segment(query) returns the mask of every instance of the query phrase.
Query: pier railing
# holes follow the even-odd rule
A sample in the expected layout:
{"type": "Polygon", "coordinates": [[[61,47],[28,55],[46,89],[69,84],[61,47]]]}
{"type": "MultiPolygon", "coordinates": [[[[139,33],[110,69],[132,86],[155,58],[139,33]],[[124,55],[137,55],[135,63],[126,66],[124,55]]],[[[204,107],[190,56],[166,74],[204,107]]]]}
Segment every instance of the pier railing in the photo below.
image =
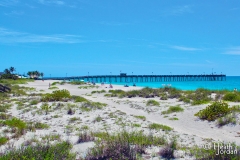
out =
{"type": "Polygon", "coordinates": [[[124,75],[126,76],[118,75],[100,75],[86,76],[82,76],[62,77],[54,77],[42,78],[45,80],[49,79],[58,80],[66,80],[79,81],[81,80],[93,82],[172,82],[191,81],[225,81],[226,79],[226,75],[222,74],[205,74],[203,75],[124,75]]]}

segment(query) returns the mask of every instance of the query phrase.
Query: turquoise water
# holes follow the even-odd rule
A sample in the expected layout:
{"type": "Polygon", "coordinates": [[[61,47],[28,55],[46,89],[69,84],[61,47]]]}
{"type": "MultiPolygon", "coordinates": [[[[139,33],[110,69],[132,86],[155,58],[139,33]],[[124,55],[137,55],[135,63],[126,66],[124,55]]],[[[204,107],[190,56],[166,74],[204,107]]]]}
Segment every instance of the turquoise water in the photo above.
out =
{"type": "MultiPolygon", "coordinates": [[[[224,90],[222,89],[232,90],[236,87],[239,91],[240,89],[240,76],[227,76],[226,81],[193,81],[175,82],[135,82],[136,86],[144,87],[159,88],[164,86],[163,84],[167,85],[170,84],[171,86],[172,87],[184,90],[194,90],[198,88],[204,88],[214,90],[224,90]]],[[[125,82],[122,83],[118,82],[112,82],[112,84],[124,85],[127,84],[130,86],[134,85],[133,84],[132,82],[127,83],[125,82]]]]}

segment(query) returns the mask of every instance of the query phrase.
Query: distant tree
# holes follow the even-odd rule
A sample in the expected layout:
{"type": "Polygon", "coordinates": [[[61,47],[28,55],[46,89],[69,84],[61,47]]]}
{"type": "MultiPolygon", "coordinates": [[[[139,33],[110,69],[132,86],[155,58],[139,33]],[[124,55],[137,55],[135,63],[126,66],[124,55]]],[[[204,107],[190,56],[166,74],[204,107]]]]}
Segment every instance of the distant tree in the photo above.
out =
{"type": "Polygon", "coordinates": [[[38,72],[40,71],[30,71],[26,73],[28,74],[27,75],[31,78],[39,78],[40,76],[43,77],[44,75],[45,74],[38,72]]]}
{"type": "Polygon", "coordinates": [[[34,78],[38,78],[40,76],[40,72],[36,71],[34,71],[34,78]]]}
{"type": "Polygon", "coordinates": [[[12,75],[14,71],[17,71],[15,70],[17,69],[11,66],[9,69],[9,70],[11,73],[12,75]]]}
{"type": "Polygon", "coordinates": [[[41,71],[40,75],[42,78],[43,80],[44,73],[42,72],[41,71]]]}
{"type": "Polygon", "coordinates": [[[5,68],[4,73],[1,77],[1,78],[10,79],[17,79],[18,77],[14,75],[13,76],[13,72],[17,70],[13,67],[8,68],[10,69],[6,69],[5,68]]]}
{"type": "Polygon", "coordinates": [[[29,71],[28,73],[27,71],[27,75],[31,78],[33,78],[33,72],[29,71]]]}
{"type": "Polygon", "coordinates": [[[4,74],[11,74],[11,73],[9,69],[5,69],[4,72],[4,74]]]}

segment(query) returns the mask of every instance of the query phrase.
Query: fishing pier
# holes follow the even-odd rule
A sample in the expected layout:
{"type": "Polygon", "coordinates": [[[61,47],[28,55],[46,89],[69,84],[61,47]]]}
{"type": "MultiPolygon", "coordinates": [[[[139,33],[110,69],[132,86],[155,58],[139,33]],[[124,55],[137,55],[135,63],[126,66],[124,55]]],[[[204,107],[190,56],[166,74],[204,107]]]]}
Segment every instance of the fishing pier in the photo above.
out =
{"type": "Polygon", "coordinates": [[[81,81],[98,82],[96,83],[103,82],[150,82],[172,82],[191,81],[226,81],[226,75],[224,74],[211,74],[191,75],[128,75],[124,73],[119,74],[121,75],[95,75],[89,76],[91,75],[83,76],[61,77],[54,77],[42,78],[45,80],[51,79],[54,80],[62,80],[77,81],[81,81]]]}

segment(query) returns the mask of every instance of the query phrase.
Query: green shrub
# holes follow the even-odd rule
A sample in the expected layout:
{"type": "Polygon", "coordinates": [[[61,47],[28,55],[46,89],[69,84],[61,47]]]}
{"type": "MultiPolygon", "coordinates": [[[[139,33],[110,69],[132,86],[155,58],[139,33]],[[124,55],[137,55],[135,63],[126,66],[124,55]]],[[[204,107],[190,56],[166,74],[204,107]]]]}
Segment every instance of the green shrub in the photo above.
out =
{"type": "Polygon", "coordinates": [[[190,103],[190,99],[185,96],[181,96],[179,99],[179,101],[183,101],[185,103],[190,103]]]}
{"type": "Polygon", "coordinates": [[[140,119],[144,121],[146,120],[146,117],[144,116],[134,116],[135,118],[140,119]]]}
{"type": "Polygon", "coordinates": [[[0,146],[5,144],[6,142],[7,144],[8,139],[5,137],[0,137],[0,146]]]}
{"type": "Polygon", "coordinates": [[[162,111],[162,114],[169,114],[175,112],[182,112],[185,110],[182,108],[178,105],[179,106],[170,106],[168,110],[166,111],[162,111]]]}
{"type": "Polygon", "coordinates": [[[232,93],[228,93],[223,96],[223,100],[235,102],[240,102],[240,95],[236,92],[232,93]]]}
{"type": "Polygon", "coordinates": [[[32,100],[30,103],[30,105],[37,105],[39,102],[36,100],[32,100]]]}
{"type": "Polygon", "coordinates": [[[51,85],[53,86],[57,84],[59,84],[59,82],[53,82],[51,85]]]}
{"type": "Polygon", "coordinates": [[[5,120],[9,118],[11,116],[4,113],[0,113],[0,118],[1,120],[5,120]]]}
{"type": "Polygon", "coordinates": [[[122,94],[121,95],[125,94],[125,96],[127,96],[129,98],[135,97],[139,95],[140,91],[138,90],[133,90],[129,91],[125,93],[123,92],[118,95],[122,94]]]}
{"type": "Polygon", "coordinates": [[[79,96],[72,96],[72,99],[76,101],[74,102],[89,102],[86,98],[79,96]]]}
{"type": "Polygon", "coordinates": [[[232,112],[240,112],[240,105],[235,105],[230,108],[232,112]]]}
{"type": "Polygon", "coordinates": [[[180,120],[176,117],[172,117],[174,118],[169,118],[169,120],[180,120]]]}
{"type": "Polygon", "coordinates": [[[133,123],[132,126],[135,127],[141,127],[141,124],[133,123]]]}
{"type": "Polygon", "coordinates": [[[34,127],[37,129],[48,129],[50,126],[47,124],[39,122],[35,122],[37,123],[34,123],[34,127]]]}
{"type": "Polygon", "coordinates": [[[111,97],[113,95],[111,94],[106,94],[103,96],[107,97],[111,97]]]}
{"type": "Polygon", "coordinates": [[[165,131],[170,131],[173,129],[170,127],[165,125],[154,123],[150,124],[149,124],[148,128],[151,129],[160,130],[161,129],[165,131]]]}
{"type": "Polygon", "coordinates": [[[82,85],[87,83],[80,81],[71,81],[73,82],[69,82],[69,84],[76,85],[82,85]]]}
{"type": "Polygon", "coordinates": [[[46,102],[49,101],[59,101],[70,98],[71,96],[69,91],[64,89],[63,90],[59,90],[53,91],[50,95],[49,93],[45,94],[42,98],[42,101],[46,102]]]}
{"type": "Polygon", "coordinates": [[[94,121],[94,122],[98,122],[102,121],[102,117],[98,116],[97,116],[94,121]]]}
{"type": "Polygon", "coordinates": [[[223,126],[227,124],[236,124],[237,120],[236,119],[236,115],[233,113],[229,113],[231,114],[228,114],[224,116],[217,119],[217,122],[218,126],[223,126]]]}
{"type": "Polygon", "coordinates": [[[212,91],[206,89],[201,88],[197,89],[197,90],[193,92],[189,92],[187,95],[187,98],[191,100],[192,100],[192,104],[195,105],[197,105],[207,103],[210,101],[211,101],[210,94],[211,96],[212,91]]]}
{"type": "Polygon", "coordinates": [[[5,112],[9,109],[11,108],[11,104],[2,104],[4,105],[0,105],[0,112],[5,112]]]}
{"type": "Polygon", "coordinates": [[[10,151],[8,151],[3,155],[1,155],[0,160],[63,160],[61,159],[68,160],[72,160],[76,158],[76,157],[74,154],[70,153],[72,146],[69,142],[62,142],[54,145],[52,145],[46,144],[48,145],[37,144],[36,146],[22,147],[22,148],[10,151]]]}
{"type": "Polygon", "coordinates": [[[227,103],[221,102],[214,102],[214,103],[206,107],[205,109],[201,110],[194,115],[197,116],[201,119],[207,120],[209,121],[213,121],[218,118],[224,116],[230,112],[230,108],[229,108],[227,103]]]}
{"type": "Polygon", "coordinates": [[[41,106],[41,109],[44,110],[46,115],[47,115],[51,108],[52,107],[47,104],[48,103],[43,103],[41,106]]]}
{"type": "Polygon", "coordinates": [[[27,126],[27,124],[23,121],[17,118],[14,118],[10,119],[9,121],[9,119],[4,122],[5,125],[7,125],[13,129],[13,131],[17,134],[14,136],[19,137],[21,135],[23,135],[25,130],[27,126]]]}
{"type": "Polygon", "coordinates": [[[101,90],[100,93],[106,93],[106,91],[105,90],[101,90]]]}
{"type": "Polygon", "coordinates": [[[122,131],[111,135],[110,134],[106,132],[97,133],[93,133],[93,135],[100,138],[102,140],[97,141],[95,146],[94,147],[89,149],[86,156],[86,159],[106,159],[111,160],[109,159],[118,160],[137,160],[138,158],[138,154],[146,153],[145,152],[146,147],[154,145],[157,146],[165,144],[165,138],[163,137],[157,137],[150,134],[148,135],[143,134],[145,133],[139,132],[132,132],[122,131]]]}
{"type": "Polygon", "coordinates": [[[19,129],[23,129],[26,128],[26,123],[20,119],[16,118],[13,118],[9,120],[4,121],[6,122],[4,123],[10,127],[15,127],[19,129]]]}
{"type": "Polygon", "coordinates": [[[146,104],[148,106],[160,106],[160,103],[155,100],[148,100],[146,104]]]}
{"type": "Polygon", "coordinates": [[[82,119],[78,117],[72,117],[72,119],[71,117],[69,121],[71,122],[80,121],[82,119]]]}
{"type": "Polygon", "coordinates": [[[60,89],[58,87],[54,86],[53,86],[47,89],[53,90],[56,89],[60,89]]]}
{"type": "Polygon", "coordinates": [[[167,94],[166,93],[162,93],[161,95],[160,93],[160,99],[163,100],[167,100],[168,98],[167,94]]]}
{"type": "Polygon", "coordinates": [[[171,88],[168,92],[169,93],[168,98],[177,98],[181,97],[181,91],[175,88],[171,88]]]}

